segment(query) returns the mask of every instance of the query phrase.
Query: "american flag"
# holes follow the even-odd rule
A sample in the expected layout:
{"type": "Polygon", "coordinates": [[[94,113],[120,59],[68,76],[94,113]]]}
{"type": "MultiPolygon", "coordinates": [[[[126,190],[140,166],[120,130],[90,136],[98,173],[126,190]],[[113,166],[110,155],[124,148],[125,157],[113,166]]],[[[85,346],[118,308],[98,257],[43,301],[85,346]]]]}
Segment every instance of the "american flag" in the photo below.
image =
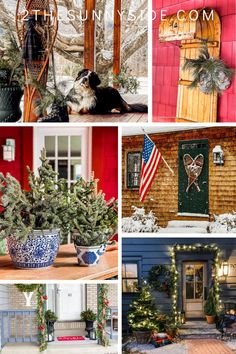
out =
{"type": "Polygon", "coordinates": [[[153,180],[155,176],[157,170],[161,162],[162,158],[161,154],[153,142],[149,137],[145,135],[144,138],[144,142],[142,156],[142,165],[140,179],[140,186],[139,191],[140,201],[143,202],[151,186],[153,180]]]}

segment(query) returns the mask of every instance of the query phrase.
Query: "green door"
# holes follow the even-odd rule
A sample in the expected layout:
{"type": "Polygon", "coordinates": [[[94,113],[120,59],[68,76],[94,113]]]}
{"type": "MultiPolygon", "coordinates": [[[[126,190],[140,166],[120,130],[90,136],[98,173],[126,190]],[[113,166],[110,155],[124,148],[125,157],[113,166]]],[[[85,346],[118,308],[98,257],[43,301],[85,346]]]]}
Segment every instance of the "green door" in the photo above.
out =
{"type": "Polygon", "coordinates": [[[208,140],[194,140],[190,141],[179,141],[179,169],[178,204],[179,213],[209,214],[208,195],[208,140]]]}

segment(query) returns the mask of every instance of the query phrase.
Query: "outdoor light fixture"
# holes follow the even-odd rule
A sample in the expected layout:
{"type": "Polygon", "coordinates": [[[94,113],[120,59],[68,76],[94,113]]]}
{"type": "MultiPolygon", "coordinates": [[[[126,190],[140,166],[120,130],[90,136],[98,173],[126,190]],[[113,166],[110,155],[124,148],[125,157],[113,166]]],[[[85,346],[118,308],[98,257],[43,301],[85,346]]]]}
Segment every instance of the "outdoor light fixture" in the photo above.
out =
{"type": "Polygon", "coordinates": [[[229,274],[229,263],[226,261],[225,260],[222,264],[222,270],[223,276],[228,276],[229,274]]]}
{"type": "Polygon", "coordinates": [[[6,143],[7,144],[3,145],[3,160],[10,162],[15,160],[15,140],[13,139],[6,139],[6,143]]]}
{"type": "Polygon", "coordinates": [[[213,163],[216,165],[223,165],[224,163],[224,153],[221,146],[220,145],[216,145],[213,150],[213,163]]]}
{"type": "Polygon", "coordinates": [[[93,328],[94,329],[90,330],[89,337],[90,340],[96,340],[97,339],[96,334],[96,330],[93,328]]]}

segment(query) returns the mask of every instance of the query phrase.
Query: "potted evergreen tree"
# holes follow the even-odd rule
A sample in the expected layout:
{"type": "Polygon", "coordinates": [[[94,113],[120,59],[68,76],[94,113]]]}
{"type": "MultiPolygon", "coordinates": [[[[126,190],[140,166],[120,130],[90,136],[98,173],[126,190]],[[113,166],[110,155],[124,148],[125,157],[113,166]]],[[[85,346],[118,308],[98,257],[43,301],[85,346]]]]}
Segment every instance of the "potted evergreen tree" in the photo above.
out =
{"type": "Polygon", "coordinates": [[[92,309],[87,309],[86,311],[82,311],[81,314],[81,320],[85,322],[86,326],[86,328],[85,328],[88,333],[88,337],[90,337],[90,333],[91,331],[94,327],[94,321],[95,321],[97,317],[96,313],[91,310],[92,309]]]}
{"type": "Polygon", "coordinates": [[[0,216],[0,239],[6,239],[8,250],[14,264],[18,268],[40,268],[52,265],[58,251],[60,243],[60,229],[65,232],[66,228],[63,223],[62,216],[68,208],[68,199],[67,195],[63,189],[67,189],[63,182],[57,184],[57,173],[53,171],[51,166],[46,158],[46,150],[41,151],[41,165],[38,170],[38,177],[28,168],[29,191],[23,190],[20,184],[13,176],[0,174],[0,205],[1,209],[0,216]]]}
{"type": "Polygon", "coordinates": [[[142,344],[149,343],[151,336],[153,330],[157,331],[159,330],[158,326],[157,319],[158,312],[153,300],[150,289],[150,286],[146,284],[143,284],[140,290],[138,297],[130,304],[130,308],[128,316],[128,324],[134,335],[137,343],[142,344]]]}
{"type": "Polygon", "coordinates": [[[96,181],[94,180],[87,182],[81,178],[74,186],[70,194],[70,206],[68,209],[68,220],[72,233],[72,238],[77,252],[77,256],[79,265],[88,266],[96,265],[99,261],[100,257],[105,251],[107,243],[115,233],[117,229],[118,218],[117,213],[117,201],[113,198],[106,202],[104,195],[101,191],[97,194],[96,189],[96,181]]]}
{"type": "Polygon", "coordinates": [[[214,295],[214,287],[211,287],[208,294],[207,299],[205,303],[204,310],[206,317],[207,322],[208,324],[212,324],[215,323],[215,318],[217,314],[217,304],[216,299],[214,295]]]}
{"type": "Polygon", "coordinates": [[[0,61],[0,122],[14,122],[18,121],[21,117],[22,113],[20,108],[20,104],[23,93],[22,87],[24,83],[24,74],[22,56],[20,49],[14,36],[12,33],[8,33],[8,45],[2,53],[3,53],[2,57],[0,61]]]}

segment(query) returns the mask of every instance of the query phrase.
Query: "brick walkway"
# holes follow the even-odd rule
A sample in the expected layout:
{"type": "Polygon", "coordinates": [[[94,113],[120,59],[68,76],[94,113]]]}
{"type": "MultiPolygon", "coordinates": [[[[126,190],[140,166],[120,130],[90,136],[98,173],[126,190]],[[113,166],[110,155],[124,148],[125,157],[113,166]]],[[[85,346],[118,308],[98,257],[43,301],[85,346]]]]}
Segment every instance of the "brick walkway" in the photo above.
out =
{"type": "Polygon", "coordinates": [[[233,354],[234,352],[230,349],[222,342],[218,340],[214,339],[197,339],[195,340],[186,340],[186,342],[188,350],[188,354],[233,354]]]}

